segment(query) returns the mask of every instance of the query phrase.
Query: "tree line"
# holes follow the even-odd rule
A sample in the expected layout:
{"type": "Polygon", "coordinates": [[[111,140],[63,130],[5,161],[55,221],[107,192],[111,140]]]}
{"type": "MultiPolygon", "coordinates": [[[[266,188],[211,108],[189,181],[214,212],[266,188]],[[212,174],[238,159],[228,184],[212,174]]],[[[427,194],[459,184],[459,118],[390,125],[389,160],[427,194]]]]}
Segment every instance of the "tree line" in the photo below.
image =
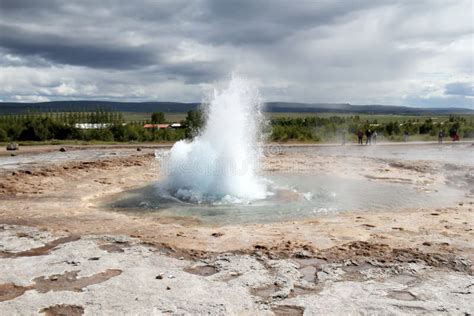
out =
{"type": "MultiPolygon", "coordinates": [[[[0,116],[0,141],[41,141],[64,140],[107,141],[129,142],[134,141],[140,142],[159,141],[174,141],[193,138],[204,124],[205,118],[202,111],[188,111],[186,118],[180,122],[183,127],[179,129],[161,128],[144,128],[145,123],[158,124],[167,123],[165,113],[159,112],[153,113],[149,120],[125,123],[122,113],[99,108],[94,111],[72,112],[42,112],[0,116]],[[76,124],[99,124],[99,128],[81,128],[76,124]]],[[[337,116],[321,117],[317,116],[297,117],[284,117],[270,119],[265,129],[268,140],[281,142],[290,141],[309,141],[313,142],[338,140],[343,137],[350,141],[351,137],[355,138],[358,131],[364,131],[369,129],[390,140],[400,140],[407,135],[425,135],[435,137],[441,131],[447,136],[451,136],[456,133],[461,137],[474,137],[474,127],[473,118],[452,115],[443,120],[423,119],[408,119],[404,120],[396,119],[379,122],[376,117],[372,119],[363,121],[359,116],[337,116]]]]}
{"type": "Polygon", "coordinates": [[[141,142],[154,141],[177,141],[195,135],[196,120],[203,115],[190,111],[185,120],[181,122],[183,127],[182,129],[159,128],[155,127],[149,128],[143,128],[146,123],[158,124],[166,122],[165,115],[160,112],[153,113],[150,120],[125,123],[121,112],[110,111],[101,109],[95,111],[85,112],[42,112],[0,116],[0,141],[4,142],[11,141],[40,141],[63,140],[108,141],[128,142],[133,141],[141,142]],[[98,124],[95,126],[80,126],[85,124],[98,124]]]}
{"type": "Polygon", "coordinates": [[[301,118],[275,118],[271,120],[269,135],[270,140],[275,141],[329,141],[347,137],[348,140],[355,139],[359,130],[363,132],[367,130],[376,131],[378,135],[383,136],[389,140],[400,140],[404,137],[414,135],[431,136],[435,137],[441,130],[446,135],[451,137],[457,134],[461,137],[470,138],[474,138],[474,125],[472,116],[469,120],[462,116],[450,115],[448,119],[436,122],[431,118],[427,118],[423,120],[418,119],[398,120],[392,120],[384,122],[380,122],[376,119],[362,121],[358,115],[353,116],[339,116],[321,117],[313,116],[301,118]]]}

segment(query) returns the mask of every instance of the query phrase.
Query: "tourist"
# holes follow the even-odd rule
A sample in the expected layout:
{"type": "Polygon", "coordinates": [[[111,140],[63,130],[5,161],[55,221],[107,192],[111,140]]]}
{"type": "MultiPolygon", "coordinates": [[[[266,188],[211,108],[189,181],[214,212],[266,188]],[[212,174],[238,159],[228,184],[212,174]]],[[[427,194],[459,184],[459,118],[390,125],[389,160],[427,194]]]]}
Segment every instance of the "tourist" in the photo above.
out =
{"type": "Polygon", "coordinates": [[[452,141],[455,142],[453,141],[458,141],[460,140],[459,133],[458,135],[457,130],[452,137],[452,141]]]}
{"type": "Polygon", "coordinates": [[[438,143],[441,144],[442,144],[444,136],[444,131],[442,130],[440,130],[438,134],[438,143]]]}
{"type": "Polygon", "coordinates": [[[363,133],[360,129],[357,134],[358,138],[358,144],[362,145],[363,143],[363,133]]]}
{"type": "Polygon", "coordinates": [[[377,137],[377,132],[374,130],[372,134],[372,140],[374,144],[375,145],[376,145],[377,137]]]}
{"type": "Polygon", "coordinates": [[[342,146],[345,146],[346,142],[346,131],[343,131],[342,134],[342,146]]]}
{"type": "Polygon", "coordinates": [[[371,137],[372,133],[370,129],[367,129],[365,133],[366,135],[366,145],[371,144],[371,137]]]}

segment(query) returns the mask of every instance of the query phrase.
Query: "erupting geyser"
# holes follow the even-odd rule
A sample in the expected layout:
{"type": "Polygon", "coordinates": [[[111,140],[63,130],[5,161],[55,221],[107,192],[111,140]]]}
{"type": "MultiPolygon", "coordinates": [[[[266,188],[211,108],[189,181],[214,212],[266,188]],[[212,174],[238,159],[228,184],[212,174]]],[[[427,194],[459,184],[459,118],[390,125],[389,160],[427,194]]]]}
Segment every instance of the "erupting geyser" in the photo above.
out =
{"type": "Polygon", "coordinates": [[[206,202],[218,202],[231,203],[246,202],[267,197],[266,184],[257,176],[261,152],[257,144],[261,134],[260,128],[262,119],[261,106],[257,90],[246,81],[234,76],[227,87],[221,91],[215,90],[213,97],[205,111],[207,119],[205,125],[198,135],[191,141],[179,141],[172,148],[165,164],[167,169],[166,190],[179,199],[195,203],[206,202]]]}

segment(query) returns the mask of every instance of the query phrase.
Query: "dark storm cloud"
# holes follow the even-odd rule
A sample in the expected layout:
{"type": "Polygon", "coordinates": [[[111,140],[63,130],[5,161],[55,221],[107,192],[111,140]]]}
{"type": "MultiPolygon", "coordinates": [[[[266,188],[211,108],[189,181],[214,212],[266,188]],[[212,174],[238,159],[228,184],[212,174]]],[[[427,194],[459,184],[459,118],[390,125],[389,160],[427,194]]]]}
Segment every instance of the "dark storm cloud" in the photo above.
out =
{"type": "MultiPolygon", "coordinates": [[[[123,68],[151,65],[157,62],[152,57],[156,50],[173,53],[173,47],[152,46],[146,47],[131,47],[118,46],[109,40],[119,35],[120,24],[128,24],[130,30],[152,41],[164,35],[178,40],[190,37],[205,43],[258,46],[282,41],[286,37],[302,30],[329,24],[350,14],[374,5],[371,0],[349,2],[341,1],[321,1],[318,7],[307,1],[300,1],[293,3],[286,1],[217,1],[213,0],[193,2],[174,1],[154,2],[150,1],[134,2],[112,1],[103,3],[92,1],[84,1],[77,3],[53,0],[38,1],[28,0],[2,0],[2,15],[10,21],[12,25],[3,25],[0,32],[2,36],[1,45],[15,54],[21,55],[40,56],[57,63],[94,67],[123,68]],[[26,25],[36,24],[35,32],[27,31],[18,27],[17,21],[25,21],[26,25]],[[78,39],[77,35],[86,36],[88,32],[94,40],[78,39]],[[50,29],[52,24],[52,34],[41,33],[42,27],[50,29]],[[101,36],[105,41],[97,40],[96,36],[101,36]],[[103,23],[103,19],[107,19],[107,23],[103,23]]],[[[385,1],[378,1],[376,6],[382,5],[385,1]]]]}
{"type": "Polygon", "coordinates": [[[436,97],[438,103],[456,96],[472,96],[472,89],[461,84],[472,79],[472,43],[473,24],[470,0],[397,0],[298,0],[243,0],[237,1],[203,0],[74,1],[50,0],[0,0],[0,71],[7,73],[9,80],[0,81],[0,98],[4,100],[34,98],[38,96],[50,98],[91,98],[95,95],[111,99],[146,99],[150,97],[195,101],[201,88],[227,77],[234,69],[260,83],[267,99],[312,102],[325,101],[396,103],[419,97],[424,102],[436,97]]]}
{"type": "Polygon", "coordinates": [[[268,1],[255,0],[229,1],[210,0],[205,1],[200,15],[196,19],[197,24],[203,23],[207,26],[199,30],[205,31],[202,35],[207,40],[214,43],[250,44],[255,45],[269,44],[280,41],[296,33],[321,26],[327,26],[347,18],[348,14],[354,14],[366,8],[382,6],[393,1],[371,1],[367,0],[351,1],[318,1],[317,5],[312,1],[284,1],[280,0],[268,1]]]}
{"type": "Polygon", "coordinates": [[[0,26],[1,42],[3,48],[12,53],[17,55],[38,56],[60,64],[67,64],[92,67],[113,68],[123,69],[124,68],[133,68],[148,65],[155,62],[153,55],[149,52],[140,47],[126,47],[102,45],[99,43],[91,43],[83,42],[67,36],[62,36],[37,32],[29,32],[16,28],[5,26],[0,26]]]}
{"type": "Polygon", "coordinates": [[[34,0],[2,0],[0,3],[0,8],[2,11],[2,15],[8,15],[15,14],[28,15],[37,14],[41,12],[46,12],[53,8],[59,8],[62,1],[58,0],[44,0],[40,1],[34,0]]]}
{"type": "Polygon", "coordinates": [[[165,65],[159,68],[161,73],[174,74],[173,78],[178,78],[183,80],[184,82],[192,84],[203,83],[209,83],[216,79],[224,76],[228,74],[228,71],[215,66],[214,63],[206,62],[187,62],[183,63],[169,65],[165,65]]]}
{"type": "Polygon", "coordinates": [[[456,82],[454,83],[450,83],[445,86],[445,94],[447,95],[468,96],[474,96],[474,85],[471,81],[471,83],[465,82],[456,82]]]}

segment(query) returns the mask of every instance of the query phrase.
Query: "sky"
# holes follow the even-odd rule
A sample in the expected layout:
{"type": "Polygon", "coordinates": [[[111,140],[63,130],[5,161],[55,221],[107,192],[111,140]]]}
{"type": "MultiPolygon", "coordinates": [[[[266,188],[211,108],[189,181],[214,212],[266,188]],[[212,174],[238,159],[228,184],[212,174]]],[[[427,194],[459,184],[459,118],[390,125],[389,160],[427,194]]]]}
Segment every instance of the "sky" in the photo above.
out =
{"type": "Polygon", "coordinates": [[[259,88],[262,99],[266,101],[402,105],[406,106],[474,108],[474,0],[294,0],[243,0],[239,1],[209,0],[66,1],[58,0],[0,0],[0,102],[33,102],[61,100],[162,101],[199,102],[215,87],[227,81],[234,72],[244,77],[259,88]]]}

